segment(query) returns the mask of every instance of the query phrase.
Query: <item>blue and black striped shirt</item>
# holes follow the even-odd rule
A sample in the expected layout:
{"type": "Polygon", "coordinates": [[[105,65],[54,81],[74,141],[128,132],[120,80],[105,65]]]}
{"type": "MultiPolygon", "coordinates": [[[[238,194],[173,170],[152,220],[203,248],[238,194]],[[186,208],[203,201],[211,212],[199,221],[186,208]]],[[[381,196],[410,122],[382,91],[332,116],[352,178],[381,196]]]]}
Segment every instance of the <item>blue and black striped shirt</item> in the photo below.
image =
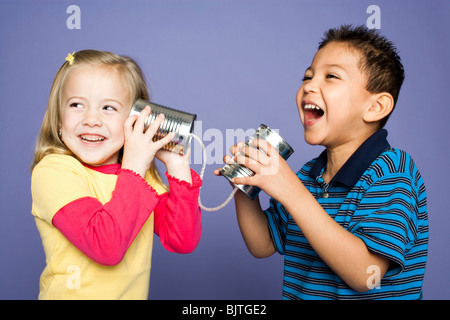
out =
{"type": "MultiPolygon", "coordinates": [[[[387,131],[382,129],[366,140],[328,184],[324,182],[322,176],[327,162],[326,150],[317,158],[305,164],[297,174],[298,177],[330,216],[345,229],[362,239],[370,250],[386,257],[390,260],[390,267],[379,285],[364,293],[357,292],[344,283],[321,259],[311,247],[299,228],[289,214],[280,203],[272,199],[266,212],[273,241],[278,252],[284,255],[283,299],[422,299],[422,286],[428,250],[428,223],[425,186],[421,176],[410,155],[403,151],[390,147],[386,139],[387,131]]],[[[376,269],[369,269],[368,274],[376,275],[376,269]]]]}

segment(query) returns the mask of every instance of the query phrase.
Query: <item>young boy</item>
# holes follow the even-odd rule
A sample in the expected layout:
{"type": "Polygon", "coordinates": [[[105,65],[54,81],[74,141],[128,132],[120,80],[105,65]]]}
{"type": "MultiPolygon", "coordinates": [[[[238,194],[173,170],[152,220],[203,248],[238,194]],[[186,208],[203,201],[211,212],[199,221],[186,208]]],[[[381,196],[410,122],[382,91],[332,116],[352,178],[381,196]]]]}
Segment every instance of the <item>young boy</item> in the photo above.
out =
{"type": "Polygon", "coordinates": [[[421,299],[428,244],[428,224],[425,187],[422,178],[411,157],[403,151],[391,147],[386,139],[387,133],[383,128],[396,103],[404,77],[403,66],[394,46],[376,31],[361,27],[344,26],[327,31],[311,64],[307,69],[301,86],[297,94],[297,103],[306,142],[313,145],[322,145],[326,148],[320,156],[307,163],[296,175],[271,145],[261,139],[254,144],[268,155],[263,154],[254,148],[244,147],[242,143],[232,148],[235,160],[254,171],[255,175],[248,178],[235,178],[234,183],[258,186],[271,196],[270,207],[263,212],[258,199],[252,200],[239,192],[234,196],[238,222],[248,250],[256,257],[268,257],[276,251],[284,255],[283,299],[421,299]],[[267,174],[271,170],[276,174],[267,174]]]}

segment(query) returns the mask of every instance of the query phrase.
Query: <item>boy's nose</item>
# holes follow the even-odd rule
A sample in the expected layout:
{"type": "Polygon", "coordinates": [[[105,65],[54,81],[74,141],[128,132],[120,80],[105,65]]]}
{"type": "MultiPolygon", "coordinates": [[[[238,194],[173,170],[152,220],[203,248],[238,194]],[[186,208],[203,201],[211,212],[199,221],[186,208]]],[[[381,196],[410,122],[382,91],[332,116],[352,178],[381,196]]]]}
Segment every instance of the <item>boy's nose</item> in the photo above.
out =
{"type": "Polygon", "coordinates": [[[318,88],[317,81],[315,81],[312,79],[307,82],[303,84],[303,89],[304,93],[314,93],[318,92],[318,88]]]}

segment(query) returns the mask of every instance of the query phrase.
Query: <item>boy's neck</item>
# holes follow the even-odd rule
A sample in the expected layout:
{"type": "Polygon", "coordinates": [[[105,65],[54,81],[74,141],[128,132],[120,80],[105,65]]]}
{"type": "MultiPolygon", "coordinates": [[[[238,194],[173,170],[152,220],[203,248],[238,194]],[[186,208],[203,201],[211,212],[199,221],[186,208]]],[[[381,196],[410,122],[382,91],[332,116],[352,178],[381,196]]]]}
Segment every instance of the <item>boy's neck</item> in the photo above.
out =
{"type": "Polygon", "coordinates": [[[327,165],[323,175],[323,179],[325,183],[329,183],[332,179],[338,172],[341,168],[353,154],[361,145],[365,141],[375,132],[371,132],[370,134],[361,136],[361,139],[353,140],[345,144],[334,147],[327,147],[327,165]]]}

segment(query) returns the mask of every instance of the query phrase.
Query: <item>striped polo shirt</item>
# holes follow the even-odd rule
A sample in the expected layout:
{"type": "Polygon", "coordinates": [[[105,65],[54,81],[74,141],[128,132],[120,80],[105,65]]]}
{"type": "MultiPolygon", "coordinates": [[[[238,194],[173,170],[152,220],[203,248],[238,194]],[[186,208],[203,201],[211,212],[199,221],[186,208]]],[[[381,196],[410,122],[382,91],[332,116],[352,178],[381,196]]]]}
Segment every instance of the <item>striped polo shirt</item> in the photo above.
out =
{"type": "Polygon", "coordinates": [[[327,213],[341,226],[364,241],[369,250],[386,257],[390,260],[390,267],[378,286],[374,286],[370,281],[378,276],[376,266],[369,267],[367,271],[369,278],[368,285],[369,291],[362,293],[353,290],[336,275],[322,260],[312,248],[293,219],[283,206],[274,199],[270,199],[270,207],[265,211],[268,218],[270,230],[275,247],[284,258],[283,299],[422,299],[422,285],[428,251],[428,223],[425,186],[421,176],[410,155],[403,151],[391,147],[386,139],[388,131],[381,129],[366,140],[348,160],[328,184],[322,178],[327,162],[326,150],[317,158],[305,164],[297,174],[299,178],[327,213]]]}

